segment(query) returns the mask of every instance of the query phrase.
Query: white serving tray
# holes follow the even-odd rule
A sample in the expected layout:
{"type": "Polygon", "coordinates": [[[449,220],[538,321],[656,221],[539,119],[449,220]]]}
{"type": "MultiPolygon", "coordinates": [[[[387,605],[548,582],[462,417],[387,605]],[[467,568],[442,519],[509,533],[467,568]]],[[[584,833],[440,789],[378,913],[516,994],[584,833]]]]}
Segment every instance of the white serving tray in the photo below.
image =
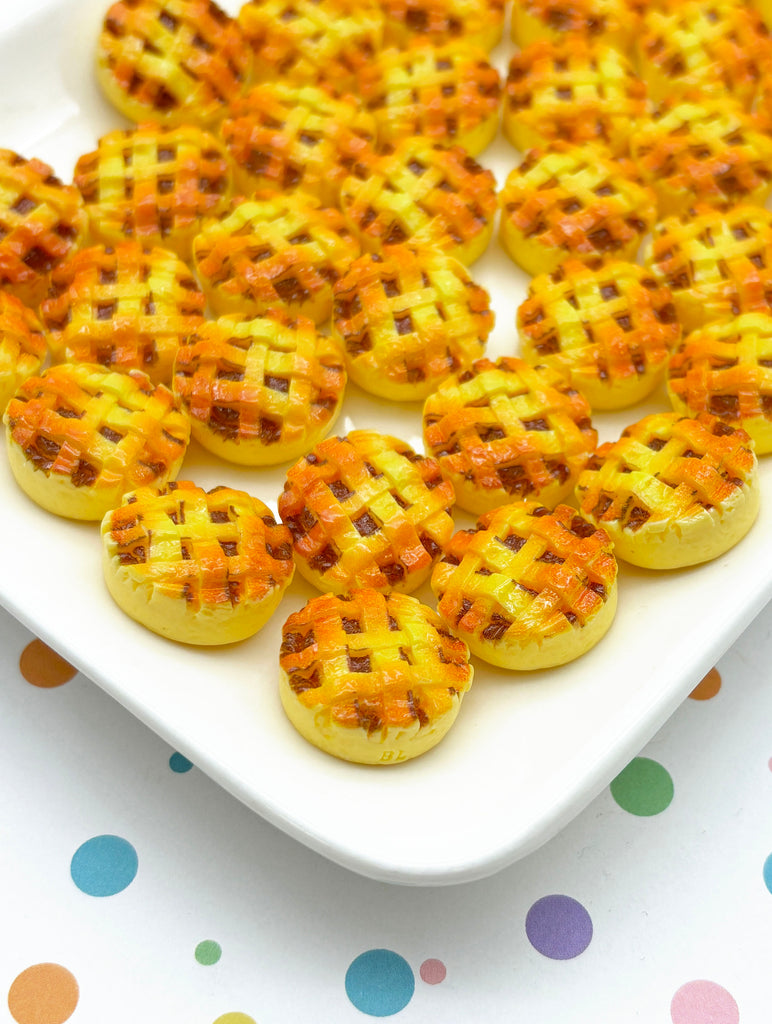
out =
{"type": "MultiPolygon", "coordinates": [[[[313,593],[301,580],[294,582],[273,619],[255,639],[218,650],[178,646],[143,629],[115,608],[102,582],[98,526],[57,519],[36,507],[18,490],[0,451],[0,603],[228,791],[282,830],[339,864],[376,879],[405,884],[449,884],[487,876],[539,847],[590,802],[643,746],[772,595],[772,462],[762,464],[763,501],[760,519],[746,539],[724,557],[698,568],[661,574],[621,567],[617,621],[598,647],[573,664],[544,673],[512,674],[476,663],[475,682],[448,737],[428,755],[395,767],[369,768],[337,761],[304,742],[285,719],[276,690],[281,623],[313,593]]],[[[59,0],[0,39],[0,146],[49,161],[66,181],[79,154],[93,149],[98,136],[123,122],[99,96],[92,75],[94,41],[104,4],[95,0],[59,0]]],[[[494,356],[516,352],[514,310],[525,294],[527,279],[494,245],[472,274],[491,291],[498,322],[488,350],[494,356]]],[[[394,433],[421,449],[420,406],[380,403],[351,385],[336,432],[367,426],[394,433]]],[[[207,487],[226,482],[257,494],[275,510],[287,466],[263,472],[220,465],[193,445],[180,475],[207,487]]],[[[656,400],[620,415],[594,417],[603,439],[616,437],[623,426],[667,404],[662,392],[656,400]]],[[[500,139],[481,159],[502,180],[519,157],[500,139]]],[[[507,44],[501,45],[499,64],[505,67],[507,44]]],[[[427,587],[417,595],[434,604],[427,587]]]]}

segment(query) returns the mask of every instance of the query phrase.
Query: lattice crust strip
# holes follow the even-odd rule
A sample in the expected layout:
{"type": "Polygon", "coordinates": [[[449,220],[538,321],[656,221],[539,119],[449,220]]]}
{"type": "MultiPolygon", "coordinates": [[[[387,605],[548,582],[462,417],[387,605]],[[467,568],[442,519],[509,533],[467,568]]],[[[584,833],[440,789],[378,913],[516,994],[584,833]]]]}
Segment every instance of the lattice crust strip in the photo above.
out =
{"type": "Polygon", "coordinates": [[[418,45],[430,45],[434,47],[450,44],[456,46],[468,43],[490,51],[501,40],[504,18],[504,0],[382,0],[385,17],[385,43],[402,49],[418,45]]]}
{"type": "Polygon", "coordinates": [[[51,338],[52,355],[55,361],[94,363],[122,371],[135,368],[144,370],[155,383],[171,383],[173,363],[179,344],[203,322],[205,299],[187,266],[171,251],[159,248],[148,249],[135,242],[125,242],[112,247],[100,245],[81,250],[53,272],[48,297],[41,305],[41,316],[51,338]]]}
{"type": "Polygon", "coordinates": [[[632,10],[648,0],[553,0],[515,0],[512,11],[511,32],[513,41],[523,48],[540,39],[560,40],[582,38],[609,44],[624,52],[631,49],[639,23],[632,10]]]}
{"type": "Polygon", "coordinates": [[[102,527],[110,559],[127,568],[134,586],[148,585],[166,597],[183,600],[192,612],[263,601],[270,595],[285,588],[293,574],[291,539],[285,526],[277,523],[263,502],[242,491],[220,486],[208,492],[188,481],[180,481],[163,488],[141,488],[128,495],[123,505],[109,513],[102,527]]]}
{"type": "Polygon", "coordinates": [[[229,103],[239,96],[249,80],[252,60],[250,49],[237,24],[212,0],[120,0],[107,10],[99,39],[97,57],[97,77],[106,96],[121,113],[135,122],[153,120],[171,124],[194,123],[209,125],[223,117],[229,103]]]}
{"type": "Polygon", "coordinates": [[[450,512],[454,500],[453,487],[442,479],[437,461],[414,452],[405,442],[371,431],[362,430],[322,441],[290,470],[279,503],[279,513],[292,532],[298,568],[321,589],[342,593],[359,586],[408,592],[419,586],[454,530],[450,512]]]}
{"type": "Polygon", "coordinates": [[[466,643],[450,634],[437,614],[410,596],[397,593],[385,595],[370,589],[361,589],[341,598],[328,593],[313,598],[302,610],[290,616],[283,629],[280,663],[289,678],[290,690],[304,706],[317,710],[324,720],[347,729],[363,729],[369,734],[394,727],[429,726],[452,709],[471,684],[472,674],[466,643]]]}
{"type": "Polygon", "coordinates": [[[39,372],[47,353],[47,343],[43,328],[36,314],[13,295],[0,290],[0,411],[4,408],[23,380],[39,372]]]}

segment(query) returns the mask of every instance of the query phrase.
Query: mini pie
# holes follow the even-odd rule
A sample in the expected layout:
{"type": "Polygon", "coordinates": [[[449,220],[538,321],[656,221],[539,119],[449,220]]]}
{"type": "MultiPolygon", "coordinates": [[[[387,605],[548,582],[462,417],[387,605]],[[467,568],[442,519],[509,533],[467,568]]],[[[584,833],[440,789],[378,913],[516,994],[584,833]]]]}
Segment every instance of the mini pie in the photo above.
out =
{"type": "Polygon", "coordinates": [[[36,307],[46,293],[48,273],[80,245],[85,233],[87,220],[82,199],[77,189],[70,185],[64,185],[48,165],[35,158],[29,160],[7,149],[0,149],[0,289],[14,295],[29,307],[36,307]]]}
{"type": "Polygon", "coordinates": [[[550,272],[570,256],[584,260],[598,257],[622,259],[634,262],[641,242],[655,221],[656,205],[653,192],[642,184],[633,164],[627,159],[614,160],[598,145],[572,146],[557,143],[548,151],[531,150],[508,177],[500,194],[501,214],[500,233],[502,245],[513,260],[532,275],[550,272]]]}
{"type": "Polygon", "coordinates": [[[112,597],[124,612],[150,630],[175,641],[198,645],[219,645],[243,640],[258,632],[274,612],[294,574],[289,531],[277,522],[264,502],[240,490],[222,486],[206,491],[187,480],[161,487],[142,487],[126,495],[120,506],[107,512],[101,523],[104,580],[112,597]]]}
{"type": "Polygon", "coordinates": [[[344,760],[367,764],[395,764],[425,753],[443,738],[456,719],[464,695],[472,684],[473,672],[466,643],[450,634],[437,614],[411,596],[395,593],[385,595],[373,589],[357,589],[350,596],[318,595],[285,621],[280,656],[280,700],[291,723],[305,739],[322,750],[344,760]]]}
{"type": "Polygon", "coordinates": [[[409,136],[421,136],[431,142],[449,146],[459,144],[473,157],[484,150],[495,137],[498,127],[501,86],[499,73],[488,61],[484,49],[464,43],[454,43],[437,47],[416,44],[405,50],[391,48],[383,51],[363,77],[360,88],[367,107],[375,116],[380,141],[393,144],[409,136]]]}
{"type": "Polygon", "coordinates": [[[504,19],[505,0],[380,0],[385,15],[384,34],[385,44],[404,49],[416,43],[425,43],[436,47],[448,44],[456,45],[465,43],[480,47],[489,52],[501,41],[504,19]]]}
{"type": "Polygon", "coordinates": [[[521,49],[540,39],[558,40],[563,38],[584,36],[591,40],[602,41],[624,51],[630,48],[637,26],[637,20],[630,15],[629,5],[623,0],[514,0],[512,9],[511,30],[512,39],[521,49]]]}
{"type": "Polygon", "coordinates": [[[760,490],[756,458],[749,435],[704,412],[693,418],[673,412],[651,414],[624,430],[618,441],[601,444],[577,482],[576,494],[581,514],[610,535],[617,557],[638,566],[653,569],[674,569],[697,564],[724,554],[748,532],[758,514],[760,490]]]}
{"type": "Polygon", "coordinates": [[[111,372],[92,364],[62,364],[46,370],[42,376],[28,378],[6,407],[5,419],[10,467],[19,486],[42,508],[67,518],[98,521],[131,490],[139,486],[162,486],[178,474],[188,443],[190,430],[188,420],[177,408],[172,392],[162,384],[154,387],[147,376],[137,369],[124,373],[111,372]]]}
{"type": "Polygon", "coordinates": [[[539,276],[531,281],[527,300],[518,307],[517,322],[523,357],[533,365],[543,363],[562,371],[586,398],[594,410],[616,409],[635,404],[652,392],[662,379],[670,352],[680,339],[681,331],[670,291],[654,279],[651,273],[635,264],[614,260],[586,264],[569,259],[552,273],[539,276]]]}
{"type": "Polygon", "coordinates": [[[212,0],[118,0],[107,11],[99,38],[97,56],[97,79],[106,97],[120,113],[136,123],[151,120],[178,125],[185,123],[213,124],[225,114],[228,104],[243,91],[250,76],[251,52],[237,24],[212,0]]]}
{"type": "Polygon", "coordinates": [[[134,240],[111,246],[96,245],[74,254],[52,273],[49,297],[40,306],[41,316],[50,335],[52,356],[55,362],[87,362],[122,371],[134,368],[144,370],[154,383],[171,384],[173,362],[179,343],[203,321],[205,300],[188,267],[171,251],[159,248],[147,249],[134,240]]]}
{"type": "Polygon", "coordinates": [[[615,154],[626,154],[631,123],[646,115],[648,108],[646,86],[636,74],[627,58],[617,49],[604,42],[595,42],[583,35],[569,35],[556,40],[544,39],[536,41],[511,57],[505,89],[503,124],[505,134],[514,147],[524,152],[534,147],[548,147],[555,141],[576,145],[595,142],[615,154]]]}
{"type": "Polygon", "coordinates": [[[240,8],[238,19],[243,32],[252,47],[254,55],[254,76],[257,81],[282,80],[299,84],[328,84],[338,92],[355,92],[360,74],[373,59],[381,46],[383,37],[383,12],[380,4],[368,0],[248,0],[240,8]]]}
{"type": "Polygon", "coordinates": [[[772,189],[772,138],[756,128],[753,118],[730,100],[709,96],[670,100],[654,112],[651,119],[636,126],[630,138],[631,155],[644,179],[656,192],[659,217],[682,212],[698,202],[714,205],[763,204],[772,189]]]}
{"type": "Polygon", "coordinates": [[[684,330],[688,331],[714,320],[725,320],[744,312],[772,312],[772,213],[760,207],[744,204],[721,210],[698,204],[684,214],[666,218],[654,226],[652,239],[645,251],[645,261],[657,279],[669,288],[684,330]]]}
{"type": "Polygon", "coordinates": [[[133,129],[112,131],[100,139],[96,150],[80,157],[75,165],[74,181],[81,193],[88,213],[92,238],[110,245],[132,238],[147,246],[160,246],[174,251],[185,260],[189,259],[192,240],[200,229],[202,218],[222,214],[227,208],[232,188],[232,171],[223,144],[211,134],[193,125],[169,127],[147,122],[133,129]]]}
{"type": "Polygon", "coordinates": [[[496,204],[495,181],[491,172],[484,169],[460,146],[441,147],[419,137],[401,140],[393,150],[367,162],[344,181],[341,191],[341,206],[347,221],[366,251],[379,251],[383,246],[412,240],[439,245],[464,264],[470,265],[484,252],[492,235],[496,204]]]}
{"type": "Polygon", "coordinates": [[[591,524],[563,503],[552,512],[535,501],[520,501],[492,510],[481,517],[473,530],[460,531],[453,537],[442,560],[435,566],[431,582],[441,618],[469,647],[473,654],[494,665],[513,670],[535,670],[557,666],[578,658],[600,641],[613,622],[617,603],[617,565],[607,533],[591,524]]]}
{"type": "Polygon", "coordinates": [[[279,310],[251,317],[231,315],[203,324],[179,349],[175,365],[174,392],[190,416],[192,435],[202,446],[220,458],[246,465],[263,465],[295,460],[326,434],[336,420],[342,404],[346,378],[342,352],[338,341],[318,334],[313,321],[300,317],[292,320],[279,310]]]}
{"type": "Polygon", "coordinates": [[[710,413],[732,426],[744,429],[754,442],[756,455],[772,453],[772,315],[756,313],[747,313],[727,322],[710,324],[689,334],[671,357],[668,366],[668,392],[674,409],[679,413],[695,416],[702,412],[710,413]]]}
{"type": "Polygon", "coordinates": [[[596,446],[597,434],[590,420],[590,407],[585,398],[570,385],[567,378],[549,366],[533,366],[515,357],[502,357],[495,363],[485,358],[476,361],[470,369],[443,382],[424,404],[423,420],[426,451],[438,460],[443,476],[453,484],[458,505],[476,515],[517,499],[532,499],[553,507],[571,493],[579,473],[596,446]]]}
{"type": "Polygon", "coordinates": [[[473,282],[464,266],[438,248],[404,245],[386,246],[381,254],[363,254],[336,284],[332,326],[343,342],[348,370],[352,379],[368,392],[395,401],[422,401],[447,375],[466,367],[482,354],[494,320],[487,291],[473,282]]]}
{"type": "Polygon", "coordinates": [[[347,173],[346,162],[354,160],[359,150],[373,144],[376,129],[374,117],[362,109],[360,103],[351,96],[335,97],[326,89],[309,85],[295,85],[281,81],[256,84],[241,100],[231,104],[230,115],[221,126],[221,135],[235,164],[237,186],[247,195],[259,189],[282,191],[302,190],[316,196],[324,203],[335,205],[339,195],[340,185],[347,173]]]}
{"type": "Polygon", "coordinates": [[[37,315],[13,295],[0,290],[0,411],[4,410],[8,402],[25,379],[39,372],[47,353],[46,337],[37,315]]]}
{"type": "Polygon", "coordinates": [[[696,87],[704,94],[711,93],[721,97],[731,95],[748,109],[752,104],[771,60],[769,34],[758,13],[747,3],[738,3],[734,0],[713,0],[708,5],[700,0],[683,0],[660,9],[654,5],[645,12],[637,41],[637,58],[642,77],[646,80],[651,98],[657,103],[677,93],[684,93],[696,87]]]}
{"type": "Polygon", "coordinates": [[[302,192],[285,195],[260,193],[253,199],[238,203],[224,219],[212,222],[194,239],[193,256],[196,271],[212,310],[219,315],[231,313],[258,313],[277,306],[322,324],[331,313],[333,286],[353,259],[359,255],[360,250],[338,209],[321,207],[318,200],[302,192]]]}
{"type": "Polygon", "coordinates": [[[437,460],[415,453],[404,441],[369,430],[356,430],[343,437],[331,437],[319,443],[289,471],[283,492],[279,498],[279,514],[293,535],[296,565],[304,577],[322,591],[344,594],[357,587],[371,587],[381,591],[412,592],[427,579],[433,563],[452,534],[453,521],[449,513],[454,501],[453,487],[441,477],[437,460]]]}

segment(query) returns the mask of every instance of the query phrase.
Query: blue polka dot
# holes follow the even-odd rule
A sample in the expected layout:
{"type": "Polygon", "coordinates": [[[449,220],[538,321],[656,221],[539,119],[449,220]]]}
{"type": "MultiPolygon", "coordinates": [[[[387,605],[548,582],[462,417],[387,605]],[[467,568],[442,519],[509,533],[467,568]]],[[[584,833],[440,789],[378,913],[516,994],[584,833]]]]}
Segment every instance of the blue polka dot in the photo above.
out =
{"type": "Polygon", "coordinates": [[[763,878],[766,886],[770,893],[772,893],[772,854],[770,854],[765,861],[763,869],[763,878]]]}
{"type": "Polygon", "coordinates": [[[78,848],[71,861],[71,875],[74,882],[79,889],[88,895],[100,897],[113,895],[125,889],[135,878],[138,867],[138,859],[134,847],[126,840],[114,835],[100,835],[89,839],[78,848]]]}
{"type": "Polygon", "coordinates": [[[351,964],[346,974],[345,983],[346,994],[355,1007],[362,1012],[377,1017],[384,1017],[397,1013],[405,1007],[412,997],[415,989],[415,979],[412,969],[403,957],[387,949],[373,949],[359,955],[351,964]]]}
{"type": "Polygon", "coordinates": [[[169,766],[172,771],[176,773],[184,773],[190,771],[194,764],[179,752],[174,752],[169,759],[169,766]]]}

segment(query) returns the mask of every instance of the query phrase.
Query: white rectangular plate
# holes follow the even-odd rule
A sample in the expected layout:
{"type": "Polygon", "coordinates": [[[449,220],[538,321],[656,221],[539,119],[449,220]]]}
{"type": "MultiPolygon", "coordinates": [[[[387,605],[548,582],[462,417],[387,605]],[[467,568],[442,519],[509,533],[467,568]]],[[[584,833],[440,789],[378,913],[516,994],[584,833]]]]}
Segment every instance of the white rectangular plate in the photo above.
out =
{"type": "MultiPolygon", "coordinates": [[[[511,674],[477,663],[474,685],[448,738],[425,757],[391,768],[367,768],[337,761],[303,742],[284,717],[276,691],[281,622],[312,594],[301,580],[294,583],[272,621],[255,639],[221,649],[197,649],[174,644],[144,630],[114,607],[101,580],[99,528],[56,518],[35,507],[15,486],[4,456],[0,455],[0,602],[166,740],[256,812],[319,853],[372,878],[407,884],[447,884],[486,876],[537,848],[577,814],[634,756],[772,595],[772,465],[762,464],[763,501],[760,519],[744,541],[722,558],[698,568],[661,574],[621,567],[618,617],[598,648],[571,665],[544,673],[511,674]]],[[[100,134],[123,123],[101,98],[92,77],[94,45],[104,2],[60,0],[0,40],[0,146],[48,161],[68,181],[78,154],[92,150],[100,134]]],[[[525,295],[527,279],[494,244],[472,274],[491,291],[498,322],[488,350],[493,356],[516,353],[515,308],[525,295]]],[[[398,435],[421,450],[420,406],[380,403],[351,385],[336,432],[367,426],[398,435]]],[[[265,472],[220,465],[193,445],[180,475],[208,487],[225,482],[253,492],[275,509],[287,466],[265,472]]],[[[620,415],[594,417],[603,438],[615,438],[623,426],[667,404],[663,391],[656,400],[620,415]]],[[[519,157],[501,139],[481,159],[501,181],[519,157]]],[[[500,48],[500,67],[506,61],[506,44],[500,48]]],[[[427,588],[419,596],[433,604],[427,588]]]]}

